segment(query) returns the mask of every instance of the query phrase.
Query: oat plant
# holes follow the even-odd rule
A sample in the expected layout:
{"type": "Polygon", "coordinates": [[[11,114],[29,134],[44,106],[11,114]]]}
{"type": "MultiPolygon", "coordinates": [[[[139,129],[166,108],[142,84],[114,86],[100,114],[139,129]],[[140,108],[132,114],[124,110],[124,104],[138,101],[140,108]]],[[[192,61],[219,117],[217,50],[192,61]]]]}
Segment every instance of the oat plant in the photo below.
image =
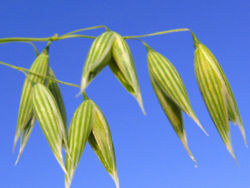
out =
{"type": "Polygon", "coordinates": [[[208,135],[193,109],[183,81],[180,75],[172,62],[166,57],[158,52],[149,45],[144,42],[141,38],[150,37],[171,33],[182,32],[190,32],[193,39],[194,53],[194,66],[195,74],[200,91],[208,111],[221,138],[232,157],[236,160],[231,140],[229,122],[231,122],[238,125],[246,146],[247,144],[244,128],[236,101],[229,83],[219,63],[211,51],[203,44],[198,39],[190,29],[185,28],[170,30],[143,35],[131,36],[123,36],[105,26],[101,25],[73,31],[60,36],[56,34],[51,37],[45,38],[4,38],[0,39],[0,44],[15,42],[24,42],[33,46],[36,54],[36,58],[29,68],[18,67],[14,65],[0,61],[0,64],[19,71],[25,73],[25,79],[21,96],[17,120],[16,131],[14,137],[14,150],[20,139],[19,153],[17,157],[16,164],[17,164],[33,130],[36,120],[38,122],[56,160],[65,174],[65,187],[69,188],[73,179],[74,175],[87,143],[89,144],[106,170],[112,178],[117,188],[119,188],[119,182],[116,162],[115,151],[109,126],[113,122],[108,122],[101,110],[90,96],[87,95],[86,90],[90,84],[94,84],[94,80],[102,70],[106,67],[110,68],[111,72],[117,79],[127,92],[133,96],[139,105],[143,113],[146,115],[146,110],[144,109],[142,96],[132,55],[130,48],[126,40],[137,40],[145,47],[147,56],[148,71],[148,75],[151,81],[152,87],[165,114],[187,152],[188,156],[197,164],[196,160],[189,147],[183,119],[183,112],[191,118],[206,135],[208,135]],[[49,47],[52,42],[72,38],[82,38],[93,40],[86,58],[85,62],[82,63],[82,76],[79,80],[79,85],[58,80],[51,68],[49,58],[50,51],[49,47]],[[82,98],[82,102],[76,110],[69,124],[63,99],[60,89],[59,84],[63,84],[80,89],[76,94],[82,98]],[[80,32],[101,28],[106,30],[98,36],[81,35],[80,32]],[[45,48],[40,54],[33,42],[48,42],[45,48]]]}

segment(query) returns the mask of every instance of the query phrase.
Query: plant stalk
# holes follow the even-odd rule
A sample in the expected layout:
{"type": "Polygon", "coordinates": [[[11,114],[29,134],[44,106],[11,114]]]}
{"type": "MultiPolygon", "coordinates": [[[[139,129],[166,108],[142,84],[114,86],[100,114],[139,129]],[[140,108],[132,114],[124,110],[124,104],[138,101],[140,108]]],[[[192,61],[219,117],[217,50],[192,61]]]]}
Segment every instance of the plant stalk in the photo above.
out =
{"type": "Polygon", "coordinates": [[[142,35],[128,36],[124,36],[124,39],[128,39],[141,38],[154,36],[166,34],[178,32],[191,31],[190,29],[186,28],[181,28],[179,29],[168,30],[164,31],[158,32],[147,34],[142,35]]]}
{"type": "Polygon", "coordinates": [[[61,84],[70,86],[80,88],[80,86],[78,85],[67,82],[61,81],[54,78],[50,76],[47,76],[41,75],[37,73],[35,73],[31,71],[28,69],[21,67],[16,66],[0,61],[0,65],[1,64],[3,65],[19,71],[25,74],[25,76],[27,72],[28,73],[32,74],[36,76],[42,77],[52,80],[61,84]]]}

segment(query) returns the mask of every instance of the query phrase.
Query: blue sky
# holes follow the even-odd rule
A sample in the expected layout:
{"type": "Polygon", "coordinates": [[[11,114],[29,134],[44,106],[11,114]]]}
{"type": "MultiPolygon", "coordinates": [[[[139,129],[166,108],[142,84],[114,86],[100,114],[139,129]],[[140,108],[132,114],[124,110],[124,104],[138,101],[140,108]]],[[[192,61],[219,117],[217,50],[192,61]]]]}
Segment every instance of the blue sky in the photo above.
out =
{"type": "MultiPolygon", "coordinates": [[[[231,126],[232,141],[239,164],[238,167],[227,151],[208,114],[196,83],[193,64],[193,54],[194,50],[191,37],[188,32],[174,34],[145,38],[146,42],[159,52],[169,58],[181,75],[187,89],[192,106],[198,117],[210,136],[206,137],[193,121],[184,114],[184,119],[190,148],[198,162],[198,168],[194,168],[194,164],[187,154],[161,109],[151,86],[148,75],[145,48],[136,41],[128,41],[134,58],[147,116],[143,115],[133,97],[128,94],[107,68],[92,82],[87,91],[89,97],[93,99],[102,110],[108,121],[112,132],[116,155],[121,188],[212,188],[234,188],[238,187],[245,188],[250,187],[250,151],[244,146],[238,127],[231,126]]],[[[0,21],[0,38],[9,37],[48,37],[56,33],[63,34],[76,29],[97,25],[106,25],[111,29],[123,35],[134,35],[185,27],[191,28],[197,36],[216,56],[229,80],[239,107],[249,143],[250,133],[249,129],[250,81],[249,73],[250,65],[250,55],[249,51],[250,37],[250,1],[246,0],[237,1],[219,0],[200,1],[196,0],[183,1],[179,0],[131,1],[100,0],[92,1],[48,1],[15,0],[1,2],[0,21]]],[[[24,78],[23,74],[9,68],[0,66],[0,117],[1,121],[0,144],[1,151],[0,162],[0,187],[7,188],[59,188],[64,187],[64,178],[63,173],[50,150],[38,124],[36,124],[29,141],[18,165],[13,166],[18,152],[12,153],[12,147],[16,125],[19,104],[24,78]]],[[[92,40],[88,39],[71,39],[52,43],[50,53],[50,63],[58,79],[79,84],[85,59],[92,40]]],[[[88,187],[93,188],[108,188],[115,187],[111,179],[98,160],[91,148],[87,145],[72,183],[72,188],[88,187]]],[[[18,66],[29,67],[35,57],[31,47],[25,43],[0,44],[0,60],[18,66]]],[[[69,121],[82,99],[74,97],[79,90],[61,84],[69,121]]],[[[99,35],[105,30],[101,30],[86,32],[86,34],[99,35]]],[[[45,47],[46,43],[36,43],[40,51],[45,47]]]]}

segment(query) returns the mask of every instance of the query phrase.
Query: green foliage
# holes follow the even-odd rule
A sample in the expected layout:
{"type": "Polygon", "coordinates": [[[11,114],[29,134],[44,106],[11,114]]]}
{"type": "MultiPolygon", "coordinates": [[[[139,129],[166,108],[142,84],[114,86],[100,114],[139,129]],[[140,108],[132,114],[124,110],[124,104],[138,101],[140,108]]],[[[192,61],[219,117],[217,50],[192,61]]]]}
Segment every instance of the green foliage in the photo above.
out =
{"type": "Polygon", "coordinates": [[[164,112],[191,159],[196,163],[195,159],[189,148],[185,129],[182,114],[184,112],[191,117],[202,130],[207,134],[200,123],[193,110],[186,90],[183,82],[179,74],[173,64],[165,57],[151,48],[144,42],[137,38],[159,35],[176,32],[188,31],[192,33],[195,49],[194,67],[198,85],[205,103],[212,119],[221,137],[232,157],[236,160],[233,150],[230,135],[229,121],[238,125],[246,145],[246,137],[239,111],[231,88],[227,79],[217,60],[211,52],[205,45],[201,44],[194,34],[190,29],[177,29],[142,35],[134,36],[122,36],[114,31],[110,31],[106,26],[95,26],[74,31],[60,36],[56,35],[46,38],[10,38],[0,39],[0,44],[3,43],[19,41],[27,42],[34,47],[37,56],[30,69],[15,66],[0,61],[1,64],[25,73],[26,77],[23,88],[20,104],[16,131],[14,143],[14,148],[19,138],[21,138],[20,147],[17,161],[18,161],[28,140],[37,119],[55,157],[65,174],[65,187],[69,188],[85,147],[88,142],[107,172],[112,176],[117,188],[119,188],[119,183],[114,146],[109,126],[105,117],[100,109],[87,95],[85,91],[88,85],[92,83],[94,79],[105,67],[109,67],[114,75],[125,89],[135,98],[144,113],[143,101],[131,52],[126,40],[131,39],[139,40],[147,48],[148,70],[152,86],[164,112]],[[50,42],[71,38],[80,38],[78,37],[95,39],[92,44],[88,53],[83,69],[81,81],[81,86],[57,80],[49,64],[49,54],[48,50],[50,42]],[[68,129],[66,112],[62,95],[58,83],[59,83],[79,88],[84,97],[83,101],[76,110],[68,129]],[[106,31],[97,37],[78,34],[75,34],[82,31],[104,27],[106,31]],[[35,46],[31,41],[48,41],[49,43],[43,52],[39,55],[35,46]],[[65,149],[65,160],[62,150],[65,149]]]}

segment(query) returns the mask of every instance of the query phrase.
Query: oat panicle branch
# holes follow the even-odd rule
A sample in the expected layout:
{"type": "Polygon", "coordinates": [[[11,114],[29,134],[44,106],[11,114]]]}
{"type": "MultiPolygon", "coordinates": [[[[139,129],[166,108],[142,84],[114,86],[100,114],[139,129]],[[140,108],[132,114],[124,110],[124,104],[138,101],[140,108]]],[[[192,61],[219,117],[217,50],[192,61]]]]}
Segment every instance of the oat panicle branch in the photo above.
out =
{"type": "Polygon", "coordinates": [[[37,120],[56,160],[59,164],[65,174],[65,187],[70,188],[75,173],[87,143],[89,143],[92,149],[105,169],[112,178],[117,188],[120,186],[119,182],[116,157],[111,131],[107,120],[104,114],[94,101],[85,93],[89,85],[94,84],[94,80],[104,68],[109,68],[122,87],[136,100],[143,113],[146,114],[143,103],[142,95],[133,56],[129,45],[126,40],[131,39],[139,41],[146,47],[148,70],[148,74],[155,94],[166,116],[191,159],[197,166],[197,162],[189,147],[186,131],[182,114],[185,113],[191,118],[206,135],[208,135],[201,123],[191,105],[188,94],[181,76],[174,65],[165,55],[158,52],[148,44],[144,42],[141,38],[151,37],[180,32],[190,32],[193,39],[194,48],[194,64],[195,74],[200,91],[208,111],[221,138],[232,157],[236,160],[231,139],[231,135],[229,122],[236,124],[239,128],[246,146],[247,146],[246,134],[238,107],[228,80],[219,63],[211,51],[203,44],[198,39],[192,30],[188,28],[180,28],[146,34],[127,36],[123,36],[104,25],[95,26],[79,29],[61,35],[55,34],[51,36],[42,38],[24,37],[0,38],[0,45],[8,43],[19,42],[27,43],[33,47],[36,57],[29,69],[17,66],[1,61],[0,65],[16,70],[25,74],[25,79],[21,96],[18,117],[14,141],[14,149],[20,139],[19,152],[16,163],[18,162],[28,141],[37,120]],[[51,43],[62,40],[74,38],[91,39],[93,41],[85,61],[82,66],[82,73],[80,85],[59,80],[52,69],[49,57],[50,53],[49,47],[51,43]],[[75,111],[70,124],[68,124],[66,110],[62,93],[60,89],[59,84],[77,88],[79,93],[83,95],[83,100],[75,111]],[[81,34],[81,32],[85,32],[97,29],[106,29],[100,35],[96,36],[81,34]],[[40,54],[36,46],[36,42],[45,42],[48,44],[40,54]]]}

